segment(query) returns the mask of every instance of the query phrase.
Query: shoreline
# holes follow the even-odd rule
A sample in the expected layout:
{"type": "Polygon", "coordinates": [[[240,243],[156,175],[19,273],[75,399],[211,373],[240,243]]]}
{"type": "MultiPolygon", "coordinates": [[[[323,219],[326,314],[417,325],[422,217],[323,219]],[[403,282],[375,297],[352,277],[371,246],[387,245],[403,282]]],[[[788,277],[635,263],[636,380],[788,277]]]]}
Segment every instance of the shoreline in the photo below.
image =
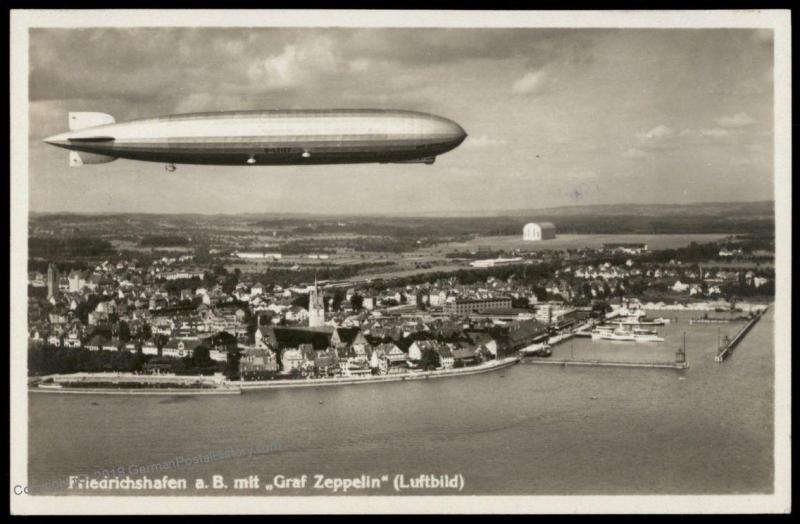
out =
{"type": "Polygon", "coordinates": [[[398,374],[394,375],[374,376],[360,378],[348,377],[333,378],[242,382],[236,381],[225,381],[221,387],[197,389],[187,388],[97,388],[63,387],[48,385],[40,385],[28,388],[29,392],[57,394],[135,395],[237,395],[249,391],[306,387],[317,387],[351,385],[383,383],[455,377],[485,373],[506,368],[518,363],[520,359],[515,356],[497,360],[492,360],[488,364],[456,369],[398,374]]]}

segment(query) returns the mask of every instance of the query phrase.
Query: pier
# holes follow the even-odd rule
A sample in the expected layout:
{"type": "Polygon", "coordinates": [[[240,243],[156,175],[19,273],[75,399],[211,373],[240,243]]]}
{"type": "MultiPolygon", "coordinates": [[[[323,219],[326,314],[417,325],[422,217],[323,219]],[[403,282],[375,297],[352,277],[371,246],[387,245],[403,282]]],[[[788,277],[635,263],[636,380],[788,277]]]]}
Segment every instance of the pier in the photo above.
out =
{"type": "Polygon", "coordinates": [[[754,315],[736,334],[731,340],[726,337],[726,341],[718,346],[718,353],[715,358],[716,363],[722,363],[730,356],[735,348],[741,341],[757,321],[760,320],[766,309],[763,310],[757,311],[754,315]]]}
{"type": "Polygon", "coordinates": [[[557,360],[546,358],[524,358],[521,362],[525,364],[540,364],[568,366],[616,367],[637,368],[668,369],[686,369],[690,366],[687,361],[679,362],[643,362],[621,361],[578,360],[565,360],[561,359],[557,360]]]}

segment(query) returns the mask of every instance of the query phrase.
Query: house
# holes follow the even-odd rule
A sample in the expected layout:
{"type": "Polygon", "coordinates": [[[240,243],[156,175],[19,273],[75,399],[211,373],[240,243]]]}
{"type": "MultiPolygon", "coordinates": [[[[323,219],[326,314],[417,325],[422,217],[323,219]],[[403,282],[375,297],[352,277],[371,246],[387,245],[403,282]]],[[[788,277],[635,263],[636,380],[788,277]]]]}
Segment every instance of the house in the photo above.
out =
{"type": "Polygon", "coordinates": [[[407,370],[407,364],[408,356],[395,344],[390,342],[388,343],[382,343],[376,346],[373,350],[370,359],[370,366],[374,369],[378,369],[381,374],[404,372],[407,370]]]}
{"type": "Polygon", "coordinates": [[[333,332],[330,339],[330,344],[337,352],[338,359],[346,360],[360,368],[369,358],[369,350],[370,344],[360,328],[356,327],[336,327],[333,332]]]}
{"type": "Polygon", "coordinates": [[[440,365],[442,369],[450,369],[454,367],[455,362],[450,344],[434,344],[433,349],[437,351],[439,355],[440,359],[440,365]]]}
{"type": "Polygon", "coordinates": [[[169,357],[178,358],[191,357],[195,348],[200,345],[200,341],[196,339],[171,339],[166,343],[162,349],[162,356],[169,357]]]}
{"type": "Polygon", "coordinates": [[[462,367],[475,364],[479,362],[479,356],[476,350],[476,348],[464,345],[453,348],[451,347],[452,356],[454,361],[454,367],[462,367]]]}
{"type": "Polygon", "coordinates": [[[304,308],[300,306],[295,305],[286,310],[285,317],[287,321],[298,323],[305,323],[308,321],[309,315],[308,311],[304,308]]]}
{"type": "Polygon", "coordinates": [[[361,365],[355,364],[347,360],[340,360],[338,361],[340,374],[346,377],[363,377],[372,375],[371,367],[365,364],[361,365]]]}
{"type": "Polygon", "coordinates": [[[305,360],[302,352],[297,348],[288,348],[281,351],[281,361],[283,373],[288,373],[296,369],[301,369],[305,360]]]}
{"type": "Polygon", "coordinates": [[[209,350],[209,358],[217,362],[227,362],[228,356],[228,351],[222,351],[214,349],[209,350]]]}
{"type": "Polygon", "coordinates": [[[242,378],[248,378],[248,376],[257,376],[261,374],[278,372],[277,356],[273,351],[267,348],[256,348],[247,348],[242,352],[239,364],[239,373],[242,378]]]}
{"type": "Polygon", "coordinates": [[[326,350],[318,351],[314,351],[314,367],[315,373],[319,376],[330,376],[340,374],[340,371],[337,353],[332,347],[326,350]]]}
{"type": "Polygon", "coordinates": [[[424,352],[428,350],[436,351],[436,345],[435,341],[426,339],[420,339],[412,342],[408,349],[408,360],[414,362],[420,361],[424,352]]]}
{"type": "Polygon", "coordinates": [[[156,345],[152,340],[148,340],[142,344],[142,353],[146,355],[158,355],[158,349],[156,345]]]}
{"type": "Polygon", "coordinates": [[[483,346],[487,349],[489,353],[495,357],[497,357],[497,351],[498,347],[496,342],[493,337],[486,332],[469,331],[464,333],[475,346],[483,346]]]}
{"type": "Polygon", "coordinates": [[[684,292],[690,288],[689,284],[684,284],[679,280],[674,283],[671,289],[676,292],[684,292]]]}

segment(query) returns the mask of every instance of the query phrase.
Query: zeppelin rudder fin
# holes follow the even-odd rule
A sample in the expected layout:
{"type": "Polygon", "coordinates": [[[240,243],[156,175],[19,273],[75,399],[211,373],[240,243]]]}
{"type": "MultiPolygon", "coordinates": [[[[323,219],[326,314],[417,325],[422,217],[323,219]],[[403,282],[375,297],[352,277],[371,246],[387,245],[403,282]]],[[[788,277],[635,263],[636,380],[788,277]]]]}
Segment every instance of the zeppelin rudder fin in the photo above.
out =
{"type": "Polygon", "coordinates": [[[115,123],[114,117],[108,114],[97,112],[70,112],[68,116],[68,123],[70,131],[76,131],[88,128],[115,123]]]}
{"type": "Polygon", "coordinates": [[[117,159],[116,157],[94,153],[81,152],[75,151],[69,151],[69,163],[70,167],[79,167],[88,164],[99,164],[111,162],[117,159]]]}

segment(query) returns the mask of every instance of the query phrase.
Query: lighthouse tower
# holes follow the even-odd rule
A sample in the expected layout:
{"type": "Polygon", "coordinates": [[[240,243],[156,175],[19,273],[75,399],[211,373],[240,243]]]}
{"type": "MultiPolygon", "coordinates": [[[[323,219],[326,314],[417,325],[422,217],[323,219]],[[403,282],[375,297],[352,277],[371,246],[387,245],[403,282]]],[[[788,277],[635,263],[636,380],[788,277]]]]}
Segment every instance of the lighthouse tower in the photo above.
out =
{"type": "Polygon", "coordinates": [[[316,327],[323,326],[325,322],[324,313],[324,299],[318,288],[316,277],[315,278],[314,287],[310,293],[309,300],[309,327],[316,327]]]}

